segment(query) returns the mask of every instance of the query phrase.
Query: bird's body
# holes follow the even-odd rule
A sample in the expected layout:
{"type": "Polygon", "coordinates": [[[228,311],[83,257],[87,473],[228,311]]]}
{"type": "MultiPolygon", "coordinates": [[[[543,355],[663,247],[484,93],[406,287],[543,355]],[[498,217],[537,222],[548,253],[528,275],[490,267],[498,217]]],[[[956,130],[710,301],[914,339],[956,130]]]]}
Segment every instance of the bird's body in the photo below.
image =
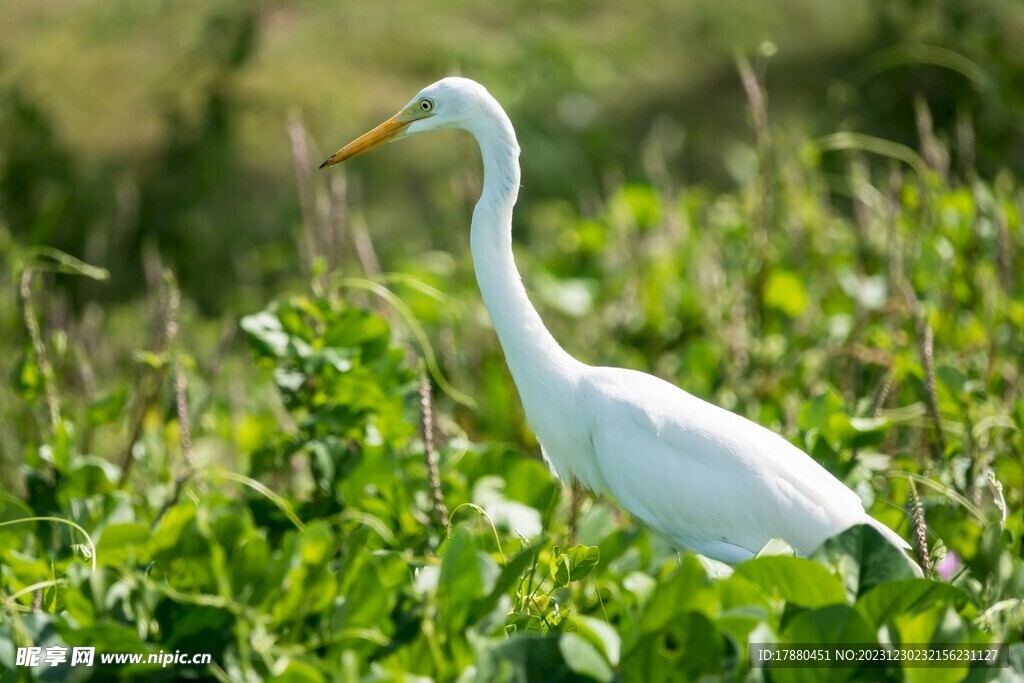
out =
{"type": "Polygon", "coordinates": [[[323,166],[335,164],[400,136],[440,128],[461,128],[472,133],[480,146],[484,169],[483,189],[472,218],[471,247],[477,280],[532,428],[552,469],[563,481],[576,480],[589,489],[614,497],[628,511],[680,546],[731,564],[753,557],[772,538],[783,538],[800,554],[809,554],[827,538],[856,524],[871,524],[898,547],[909,547],[897,534],[869,516],[854,493],[809,456],[778,435],[742,417],[697,398],[654,376],[626,369],[588,366],[574,359],[559,346],[528,299],[513,259],[511,225],[520,182],[519,149],[510,120],[495,99],[481,85],[464,78],[446,78],[424,89],[403,111],[330,157],[323,166]]]}

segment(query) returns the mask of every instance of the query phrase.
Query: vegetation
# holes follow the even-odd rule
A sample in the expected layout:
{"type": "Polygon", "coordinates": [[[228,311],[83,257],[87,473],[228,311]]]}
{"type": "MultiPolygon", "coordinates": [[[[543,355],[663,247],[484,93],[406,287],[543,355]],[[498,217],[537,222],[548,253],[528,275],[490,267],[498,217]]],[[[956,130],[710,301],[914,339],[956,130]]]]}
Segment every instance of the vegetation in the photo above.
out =
{"type": "MultiPolygon", "coordinates": [[[[170,10],[145,15],[136,3],[88,3],[33,44],[10,37],[0,54],[0,228],[4,382],[0,389],[0,680],[535,681],[817,680],[1024,681],[1024,194],[1011,144],[1019,138],[1019,56],[1005,47],[1022,20],[1015,5],[994,2],[982,11],[906,1],[855,16],[838,13],[821,35],[800,43],[758,10],[767,35],[729,34],[712,52],[731,80],[700,82],[697,56],[670,42],[651,42],[670,62],[686,63],[680,86],[663,70],[625,89],[632,105],[617,104],[594,37],[607,30],[609,55],[637,55],[639,47],[600,10],[574,33],[568,12],[536,2],[541,36],[515,49],[484,28],[505,9],[465,14],[440,56],[430,52],[429,31],[391,29],[412,47],[382,67],[403,75],[358,100],[331,100],[332,136],[359,132],[454,62],[482,81],[519,59],[527,92],[496,74],[523,139],[526,187],[516,216],[517,256],[526,284],[557,338],[585,362],[641,368],[784,434],[858,492],[871,513],[912,541],[928,576],[914,579],[896,551],[868,528],[854,527],[803,559],[777,541],[733,572],[676,549],[605,500],[561,487],[543,465],[483,309],[466,255],[468,217],[477,182],[471,153],[446,157],[440,141],[390,149],[338,173],[315,175],[310,100],[360,69],[350,60],[335,73],[294,46],[324,33],[339,10],[223,2],[173,16],[187,45],[137,40],[170,10]],[[178,55],[170,79],[148,76],[160,112],[132,136],[87,122],[120,152],[106,157],[60,127],[68,112],[23,77],[33,59],[70,42],[94,46],[76,67],[103,79],[101,38],[135,55],[178,55]],[[1006,645],[1007,667],[756,668],[749,643],[1006,645]],[[210,653],[207,665],[15,666],[16,647],[91,646],[99,653],[210,653]],[[838,100],[818,109],[772,85],[782,72],[812,74],[816,59],[844,74],[862,74],[860,94],[834,73],[826,78],[838,100]],[[723,88],[741,125],[692,143],[681,125],[715,117],[669,104],[723,88]],[[244,109],[269,81],[306,114],[244,109]],[[683,159],[712,168],[701,185],[683,159]],[[573,117],[588,110],[607,114],[598,124],[573,117]],[[302,65],[317,81],[289,80],[302,65]]],[[[389,38],[376,27],[337,47],[351,60],[380,55],[389,38]]],[[[630,19],[652,38],[673,9],[630,19]]],[[[78,91],[84,122],[104,107],[97,94],[78,91]]],[[[723,22],[718,3],[695,3],[692,18],[723,22]]],[[[0,8],[9,21],[38,27],[36,11],[0,8]]],[[[409,26],[434,26],[439,18],[414,4],[409,26]]],[[[373,28],[384,10],[362,9],[355,19],[373,28]]],[[[796,14],[820,11],[794,0],[779,6],[796,14]]],[[[131,106],[137,93],[111,92],[120,105],[131,106]]]]}

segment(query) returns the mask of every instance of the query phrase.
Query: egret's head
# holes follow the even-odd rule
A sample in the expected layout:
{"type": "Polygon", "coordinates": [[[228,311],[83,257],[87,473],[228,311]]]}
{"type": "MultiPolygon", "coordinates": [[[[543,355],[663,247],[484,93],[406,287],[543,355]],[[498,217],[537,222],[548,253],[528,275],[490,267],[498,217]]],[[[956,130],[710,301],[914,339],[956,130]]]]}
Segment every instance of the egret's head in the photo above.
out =
{"type": "Polygon", "coordinates": [[[447,77],[423,89],[398,113],[336,152],[322,164],[320,168],[331,166],[356,156],[384,144],[412,134],[446,128],[469,128],[474,120],[485,114],[486,108],[492,99],[481,85],[471,80],[458,77],[447,77]]]}

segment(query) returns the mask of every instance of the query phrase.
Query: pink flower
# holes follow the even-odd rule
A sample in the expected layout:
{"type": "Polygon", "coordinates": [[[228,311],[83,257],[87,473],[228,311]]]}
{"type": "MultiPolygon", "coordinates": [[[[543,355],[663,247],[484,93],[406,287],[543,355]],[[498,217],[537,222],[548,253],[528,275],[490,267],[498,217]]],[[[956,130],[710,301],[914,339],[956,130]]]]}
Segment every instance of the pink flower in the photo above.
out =
{"type": "Polygon", "coordinates": [[[959,571],[963,564],[961,559],[955,551],[950,550],[940,562],[936,565],[935,569],[941,578],[948,581],[959,571]]]}

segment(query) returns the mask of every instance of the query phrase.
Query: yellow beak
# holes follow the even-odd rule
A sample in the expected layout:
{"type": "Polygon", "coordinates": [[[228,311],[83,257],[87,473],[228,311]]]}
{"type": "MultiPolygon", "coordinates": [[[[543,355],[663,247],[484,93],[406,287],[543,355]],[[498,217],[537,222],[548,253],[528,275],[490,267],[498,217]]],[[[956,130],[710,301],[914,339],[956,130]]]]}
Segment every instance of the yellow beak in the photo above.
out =
{"type": "Polygon", "coordinates": [[[400,112],[359,137],[336,152],[320,165],[321,169],[337,164],[399,138],[403,136],[406,127],[415,120],[407,116],[405,112],[400,112]]]}

